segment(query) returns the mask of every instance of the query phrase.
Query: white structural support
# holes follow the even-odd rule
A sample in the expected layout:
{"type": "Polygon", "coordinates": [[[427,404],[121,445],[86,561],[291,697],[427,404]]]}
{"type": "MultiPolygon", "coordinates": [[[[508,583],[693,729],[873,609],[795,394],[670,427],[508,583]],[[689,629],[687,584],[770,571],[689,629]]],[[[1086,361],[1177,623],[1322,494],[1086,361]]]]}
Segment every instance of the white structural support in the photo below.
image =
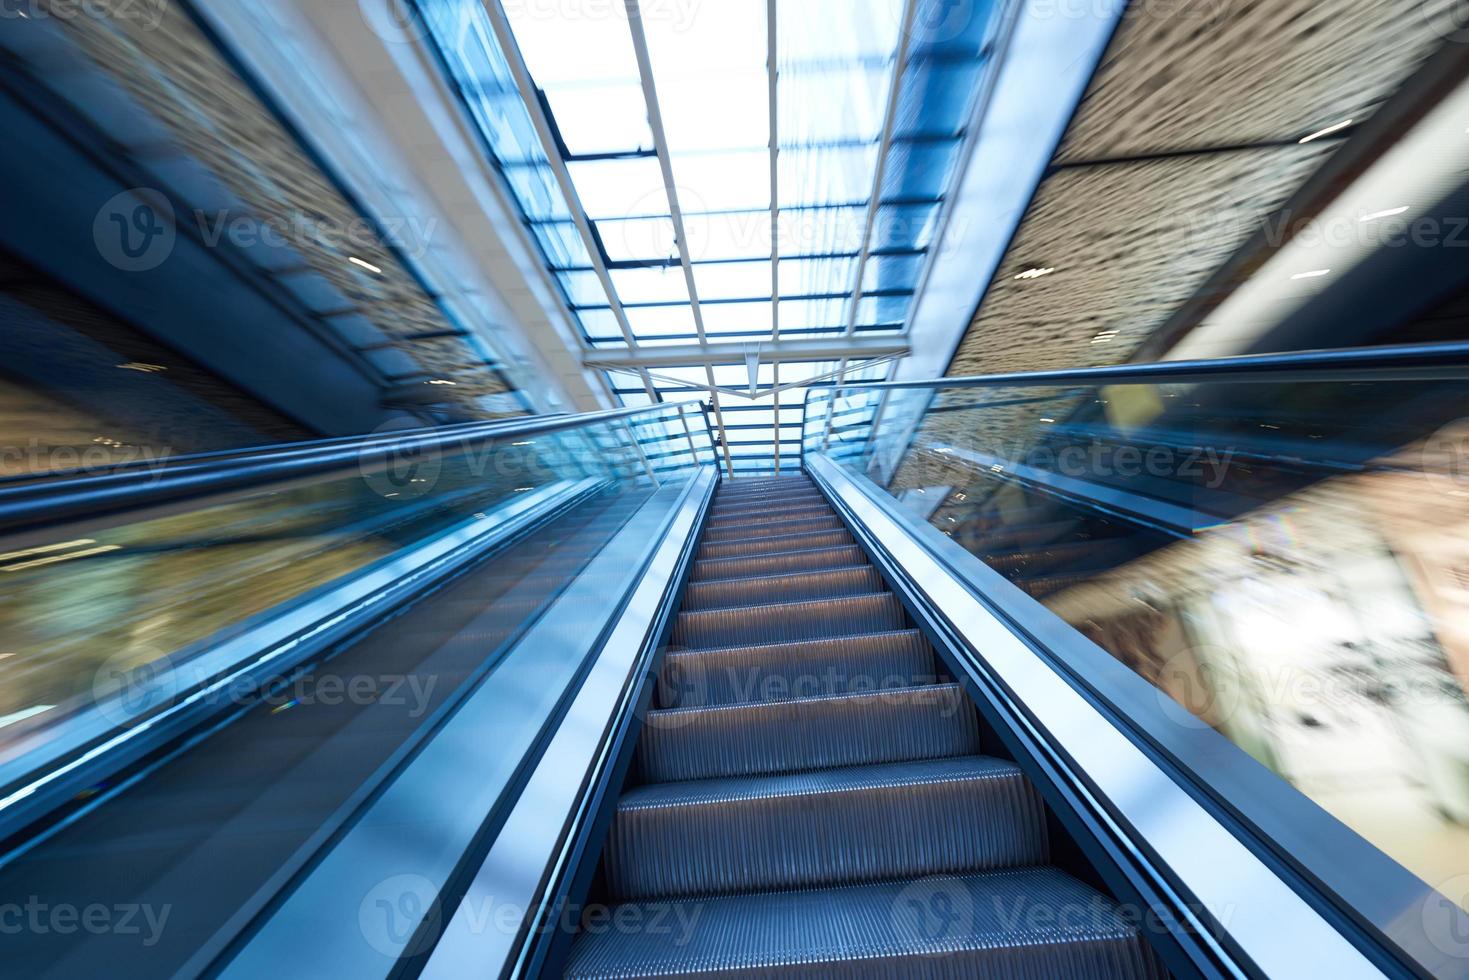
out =
{"type": "MultiPolygon", "coordinates": [[[[871,248],[873,231],[881,201],[883,185],[894,132],[903,76],[906,70],[917,4],[917,0],[905,0],[903,14],[875,165],[871,195],[867,207],[860,250],[855,266],[845,326],[845,337],[854,336],[862,291],[862,283],[871,248]]],[[[839,380],[844,378],[848,362],[844,357],[838,375],[839,380]]]]}
{"type": "MultiPolygon", "coordinates": [[[[779,300],[780,224],[778,164],[779,151],[778,102],[778,58],[777,0],[766,0],[767,28],[767,83],[768,93],[770,208],[772,340],[778,342],[780,337],[779,300]]],[[[774,392],[772,405],[774,428],[773,446],[775,475],[779,477],[781,449],[779,361],[772,364],[774,392]]],[[[756,382],[752,368],[751,386],[753,391],[756,382]]]]}
{"type": "MultiPolygon", "coordinates": [[[[675,345],[625,350],[598,350],[585,352],[583,359],[585,366],[603,369],[633,369],[683,367],[707,365],[744,365],[755,345],[728,343],[703,345],[675,345]]],[[[789,339],[776,342],[763,342],[758,345],[759,360],[764,363],[831,361],[842,359],[861,361],[905,356],[911,351],[906,341],[892,335],[884,337],[789,339]]]]}
{"type": "MultiPolygon", "coordinates": [[[[629,348],[636,349],[636,340],[612,283],[573,181],[558,147],[535,87],[509,22],[501,0],[484,0],[484,6],[496,38],[506,60],[558,185],[566,201],[573,220],[599,281],[607,296],[612,313],[629,348]]],[[[651,379],[643,374],[641,379],[650,399],[656,403],[659,398],[651,379]]]]}
{"type": "MultiPolygon", "coordinates": [[[[682,213],[672,172],[671,162],[642,21],[639,0],[624,0],[651,132],[667,196],[668,207],[690,304],[690,308],[699,345],[707,343],[689,251],[682,213]]],[[[734,471],[712,366],[706,361],[704,365],[728,475],[733,478],[734,471]]],[[[630,352],[634,346],[629,339],[630,352]]]]}

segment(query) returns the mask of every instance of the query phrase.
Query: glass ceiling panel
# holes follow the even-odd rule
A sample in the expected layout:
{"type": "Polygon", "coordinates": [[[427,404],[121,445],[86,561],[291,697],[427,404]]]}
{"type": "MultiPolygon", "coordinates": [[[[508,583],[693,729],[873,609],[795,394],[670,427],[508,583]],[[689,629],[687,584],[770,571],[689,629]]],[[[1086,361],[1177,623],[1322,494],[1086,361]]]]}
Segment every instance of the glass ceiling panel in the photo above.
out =
{"type": "Polygon", "coordinates": [[[700,263],[694,265],[696,286],[701,300],[769,298],[771,290],[771,263],[766,261],[720,263],[710,264],[700,263]]]}
{"type": "Polygon", "coordinates": [[[688,294],[682,267],[659,268],[613,269],[610,274],[615,289],[624,303],[688,303],[688,294]]]}
{"type": "MultiPolygon", "coordinates": [[[[856,265],[855,258],[798,258],[794,259],[783,259],[779,264],[780,295],[842,294],[850,289],[856,265]]],[[[785,314],[784,309],[781,314],[783,326],[785,314]]]]}
{"type": "Polygon", "coordinates": [[[764,146],[757,149],[673,154],[672,166],[681,209],[693,212],[750,210],[768,209],[770,197],[768,151],[764,146]]]}
{"type": "Polygon", "coordinates": [[[696,213],[684,212],[685,231],[689,241],[691,261],[708,261],[747,258],[771,258],[770,214],[768,206],[755,210],[743,210],[712,213],[696,213]]]}
{"type": "Polygon", "coordinates": [[[573,305],[588,305],[605,301],[606,295],[595,273],[590,271],[557,272],[556,277],[561,284],[565,293],[573,305]]]}
{"type": "Polygon", "coordinates": [[[652,133],[647,123],[639,73],[623,6],[607,3],[597,16],[561,16],[544,5],[515,3],[504,6],[529,71],[551,107],[552,117],[570,154],[626,151],[653,147],[652,133]]]}
{"type": "Polygon", "coordinates": [[[634,307],[625,309],[624,312],[634,336],[639,339],[676,334],[694,335],[695,329],[691,308],[686,305],[674,306],[634,307]]]}
{"type": "Polygon", "coordinates": [[[700,308],[707,334],[727,333],[734,331],[757,331],[766,335],[772,330],[772,315],[771,304],[768,300],[728,303],[711,303],[700,308]]]}
{"type": "Polygon", "coordinates": [[[640,261],[677,260],[677,247],[671,217],[665,214],[647,218],[605,219],[596,222],[597,231],[608,256],[613,262],[640,261]]]}
{"type": "Polygon", "coordinates": [[[868,199],[871,191],[878,147],[876,141],[862,145],[812,146],[782,147],[778,163],[779,199],[782,208],[813,204],[823,204],[868,199]]]}
{"type": "Polygon", "coordinates": [[[568,168],[586,214],[593,219],[615,219],[662,215],[668,214],[668,202],[658,161],[650,156],[637,158],[570,162],[568,168]]]}
{"type": "MultiPolygon", "coordinates": [[[[586,334],[608,350],[625,346],[610,306],[621,302],[635,339],[650,346],[692,342],[697,336],[657,150],[659,137],[669,158],[706,332],[713,339],[768,342],[775,324],[770,297],[772,237],[778,245],[779,324],[782,337],[825,337],[839,344],[849,321],[863,334],[901,328],[924,267],[942,197],[949,190],[991,42],[993,4],[975,4],[968,32],[929,36],[916,30],[900,86],[872,234],[866,232],[905,0],[777,0],[777,52],[767,52],[766,0],[730,0],[694,5],[644,3],[641,18],[663,129],[653,132],[624,4],[504,4],[516,50],[502,52],[483,0],[416,0],[450,72],[586,334]],[[777,66],[777,227],[772,236],[768,64],[777,66]],[[548,153],[561,153],[577,200],[567,201],[548,153]],[[522,92],[508,66],[522,57],[537,92],[522,92]],[[593,228],[586,242],[571,217],[578,202],[593,228]],[[860,266],[863,297],[854,308],[849,293],[860,266]],[[612,285],[609,296],[595,270],[604,265],[612,285]]],[[[741,408],[764,411],[759,429],[741,430],[742,451],[774,454],[775,429],[767,394],[756,400],[722,397],[730,418],[738,422],[741,408]]],[[[807,382],[835,369],[835,363],[760,364],[761,384],[807,382]]],[[[950,0],[917,0],[919,22],[951,22],[950,0]]],[[[625,402],[647,399],[637,374],[616,373],[613,382],[625,402]]],[[[782,425],[798,424],[802,390],[781,392],[782,425]]],[[[748,385],[744,365],[715,365],[721,385],[748,385]]],[[[703,365],[656,373],[703,384],[703,365]]],[[[773,459],[758,458],[741,464],[773,466],[773,459]]]]}
{"type": "MultiPolygon", "coordinates": [[[[659,5],[645,4],[644,25],[668,148],[674,156],[703,151],[767,147],[769,130],[767,90],[765,0],[720,0],[691,7],[683,17],[673,16],[671,9],[656,17],[659,5]]],[[[675,180],[682,183],[686,178],[675,165],[675,180]]]]}

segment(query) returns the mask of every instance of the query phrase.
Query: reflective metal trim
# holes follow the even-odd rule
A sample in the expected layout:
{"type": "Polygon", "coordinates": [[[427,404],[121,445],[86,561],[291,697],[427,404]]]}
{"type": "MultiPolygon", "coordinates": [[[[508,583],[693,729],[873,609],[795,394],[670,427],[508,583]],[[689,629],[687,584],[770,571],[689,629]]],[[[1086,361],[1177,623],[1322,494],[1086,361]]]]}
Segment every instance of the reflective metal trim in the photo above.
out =
{"type": "Polygon", "coordinates": [[[1210,938],[1224,962],[1238,958],[1225,950],[1221,939],[1245,958],[1243,972],[1275,977],[1377,978],[1386,975],[1303,897],[1035,651],[971,591],[952,567],[941,561],[842,467],[819,455],[806,458],[807,469],[892,558],[963,636],[967,644],[1022,706],[1105,810],[1100,815],[1125,840],[1134,842],[1185,891],[1188,901],[1180,912],[1193,918],[1202,938],[1210,938]]]}

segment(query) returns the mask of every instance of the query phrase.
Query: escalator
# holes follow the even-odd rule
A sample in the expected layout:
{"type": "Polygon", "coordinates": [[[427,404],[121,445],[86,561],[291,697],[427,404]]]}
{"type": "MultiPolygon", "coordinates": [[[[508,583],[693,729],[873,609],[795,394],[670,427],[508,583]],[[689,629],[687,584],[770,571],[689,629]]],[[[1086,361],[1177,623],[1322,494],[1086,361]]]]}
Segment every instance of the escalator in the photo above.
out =
{"type": "Polygon", "coordinates": [[[942,676],[933,651],[816,487],[805,476],[729,484],[716,495],[671,637],[656,698],[638,743],[632,784],[615,804],[602,872],[614,922],[667,916],[690,927],[649,936],[609,930],[582,936],[571,953],[566,976],[578,978],[797,973],[827,976],[968,976],[1151,978],[1165,975],[1154,953],[1104,896],[1051,865],[1043,800],[1014,761],[984,755],[977,712],[959,685],[942,676]]]}
{"type": "MultiPolygon", "coordinates": [[[[812,410],[799,477],[721,479],[706,417],[689,402],[172,459],[166,466],[0,483],[0,651],[0,783],[0,973],[30,977],[305,976],[370,978],[748,976],[1119,978],[1469,977],[1469,929],[1449,847],[1411,868],[1394,834],[1349,825],[1251,754],[1250,724],[1268,687],[1196,712],[1174,680],[1215,682],[1204,647],[1159,665],[1200,626],[1219,622],[1247,641],[1238,653],[1279,660],[1309,636],[1266,617],[1269,600],[1300,595],[1311,547],[1350,563],[1376,559],[1361,542],[1404,529],[1364,504],[1445,514],[1466,491],[1440,436],[1406,454],[1394,435],[1365,464],[1228,523],[1178,487],[1165,501],[1149,481],[1101,480],[978,440],[985,426],[1035,426],[973,401],[973,390],[1013,381],[948,378],[970,411],[914,421],[889,408],[824,452],[826,419],[812,410]],[[1160,596],[1186,585],[1204,598],[1172,625],[1160,596]],[[1200,593],[1200,564],[1223,584],[1200,593]]],[[[1405,687],[1433,650],[1418,643],[1379,668],[1388,682],[1305,729],[1346,746],[1355,721],[1383,716],[1454,732],[1462,694],[1405,687]]],[[[1444,381],[1438,351],[1373,353],[1384,365],[1330,364],[1319,385],[1444,381]]],[[[1399,813],[1455,799],[1460,748],[1417,745],[1434,751],[1436,782],[1419,787],[1405,764],[1392,792],[1360,791],[1399,813]]],[[[1106,369],[1106,401],[1164,369],[1106,369]]],[[[1377,561],[1352,595],[1392,599],[1390,568],[1377,561]]],[[[1461,833],[1447,810],[1436,817],[1443,838],[1461,833]]],[[[1184,363],[1165,370],[1196,379],[1208,372],[1184,363]]],[[[1377,633],[1414,620],[1377,616],[1377,633]]],[[[1233,446],[1201,430],[1198,446],[1233,446]]]]}

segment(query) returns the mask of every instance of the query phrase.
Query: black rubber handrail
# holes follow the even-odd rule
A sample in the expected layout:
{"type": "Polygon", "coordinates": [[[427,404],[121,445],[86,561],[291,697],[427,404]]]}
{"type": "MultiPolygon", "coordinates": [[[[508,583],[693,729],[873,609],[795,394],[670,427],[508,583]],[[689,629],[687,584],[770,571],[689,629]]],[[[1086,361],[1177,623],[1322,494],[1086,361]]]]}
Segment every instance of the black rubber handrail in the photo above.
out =
{"type": "Polygon", "coordinates": [[[0,483],[0,532],[22,528],[29,529],[209,496],[262,488],[274,484],[341,472],[368,471],[407,454],[446,449],[463,451],[509,437],[532,436],[658,413],[684,414],[688,403],[655,405],[585,413],[497,420],[263,447],[259,449],[183,456],[147,464],[131,463],[104,471],[56,474],[0,483]]]}

